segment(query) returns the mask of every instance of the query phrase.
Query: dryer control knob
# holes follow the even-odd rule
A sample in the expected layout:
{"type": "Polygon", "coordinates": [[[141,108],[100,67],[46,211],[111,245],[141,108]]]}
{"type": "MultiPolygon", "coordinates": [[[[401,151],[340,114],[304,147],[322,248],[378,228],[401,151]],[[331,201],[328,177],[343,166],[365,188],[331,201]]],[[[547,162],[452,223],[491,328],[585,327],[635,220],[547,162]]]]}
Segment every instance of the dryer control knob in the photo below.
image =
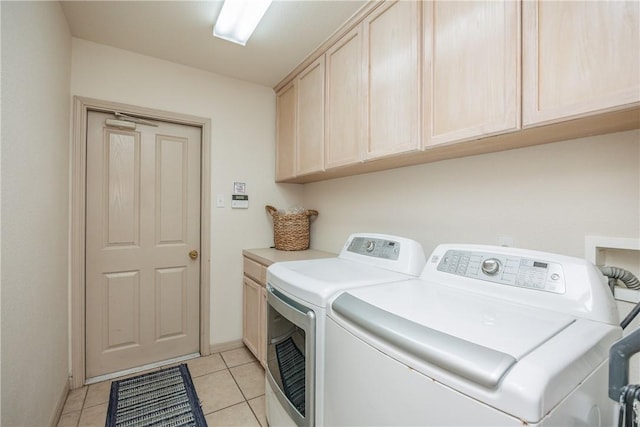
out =
{"type": "Polygon", "coordinates": [[[368,241],[365,250],[370,253],[375,249],[375,242],[373,241],[368,241]]]}
{"type": "Polygon", "coordinates": [[[486,274],[491,276],[497,274],[500,269],[500,265],[501,267],[499,260],[495,258],[488,258],[483,261],[481,265],[482,271],[486,274]]]}

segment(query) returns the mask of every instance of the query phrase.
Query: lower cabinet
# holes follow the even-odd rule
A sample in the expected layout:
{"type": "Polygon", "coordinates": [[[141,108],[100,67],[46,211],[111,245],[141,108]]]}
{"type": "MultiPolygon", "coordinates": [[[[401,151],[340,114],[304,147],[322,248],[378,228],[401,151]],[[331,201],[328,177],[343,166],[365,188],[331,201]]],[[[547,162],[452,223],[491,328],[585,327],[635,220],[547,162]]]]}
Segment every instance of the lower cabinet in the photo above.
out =
{"type": "Polygon", "coordinates": [[[266,364],[266,270],[269,264],[259,262],[250,258],[245,255],[243,261],[243,342],[264,367],[266,364]]]}
{"type": "Polygon", "coordinates": [[[245,276],[243,279],[243,341],[247,347],[264,366],[265,364],[265,351],[266,345],[265,341],[266,319],[266,290],[264,285],[258,283],[245,276]]]}

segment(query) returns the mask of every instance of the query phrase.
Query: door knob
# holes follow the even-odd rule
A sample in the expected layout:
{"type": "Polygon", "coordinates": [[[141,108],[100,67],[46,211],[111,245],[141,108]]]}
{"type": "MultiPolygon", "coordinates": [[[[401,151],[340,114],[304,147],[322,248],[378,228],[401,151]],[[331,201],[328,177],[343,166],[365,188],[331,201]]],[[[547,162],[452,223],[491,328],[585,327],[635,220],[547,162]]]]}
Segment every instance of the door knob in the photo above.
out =
{"type": "Polygon", "coordinates": [[[199,255],[197,250],[192,250],[189,252],[189,256],[192,260],[196,260],[198,258],[198,254],[199,255]]]}

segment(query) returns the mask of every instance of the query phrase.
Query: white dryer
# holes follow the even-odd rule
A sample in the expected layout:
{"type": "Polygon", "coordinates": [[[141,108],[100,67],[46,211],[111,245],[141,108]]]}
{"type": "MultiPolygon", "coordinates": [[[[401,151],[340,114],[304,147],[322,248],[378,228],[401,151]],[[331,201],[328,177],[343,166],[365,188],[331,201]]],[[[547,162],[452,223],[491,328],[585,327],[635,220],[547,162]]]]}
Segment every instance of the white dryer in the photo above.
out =
{"type": "Polygon", "coordinates": [[[609,426],[614,424],[614,403],[607,397],[608,349],[621,335],[616,307],[605,279],[593,265],[580,259],[546,253],[500,247],[469,245],[441,245],[433,253],[419,279],[346,291],[336,296],[330,304],[326,328],[324,423],[333,426],[511,426],[534,425],[557,426],[609,426]]]}
{"type": "Polygon", "coordinates": [[[301,261],[284,262],[271,265],[267,271],[267,351],[266,388],[266,415],[271,426],[293,425],[302,426],[323,425],[324,336],[327,302],[331,296],[343,290],[383,283],[402,281],[420,275],[425,263],[425,256],[421,245],[413,240],[395,236],[376,234],[352,234],[345,244],[338,257],[301,261]]]}

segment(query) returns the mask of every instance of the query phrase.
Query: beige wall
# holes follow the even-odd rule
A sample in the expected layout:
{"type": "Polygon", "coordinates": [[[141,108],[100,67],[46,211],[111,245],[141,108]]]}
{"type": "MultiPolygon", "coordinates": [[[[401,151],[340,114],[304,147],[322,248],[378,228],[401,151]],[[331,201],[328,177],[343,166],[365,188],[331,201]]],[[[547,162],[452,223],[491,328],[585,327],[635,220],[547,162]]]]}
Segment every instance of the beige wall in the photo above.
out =
{"type": "Polygon", "coordinates": [[[2,47],[2,303],[2,357],[2,420],[2,426],[41,426],[50,424],[65,390],[68,377],[68,310],[69,134],[71,37],[59,2],[3,2],[1,27],[2,47]]]}
{"type": "Polygon", "coordinates": [[[640,130],[625,132],[409,167],[305,185],[304,205],[319,210],[320,214],[312,227],[312,247],[337,252],[350,232],[369,231],[402,235],[419,240],[428,254],[440,243],[461,243],[498,244],[498,236],[511,236],[514,240],[515,246],[584,257],[584,235],[640,238],[640,130]]]}
{"type": "Polygon", "coordinates": [[[298,203],[302,196],[302,187],[295,185],[278,185],[274,184],[275,144],[275,96],[272,89],[236,80],[169,62],[73,38],[71,94],[210,118],[212,122],[212,201],[219,192],[225,195],[226,208],[212,207],[211,312],[211,345],[240,340],[242,333],[242,249],[273,245],[271,221],[264,209],[265,204],[287,206],[298,203]],[[250,203],[249,210],[230,209],[230,199],[234,181],[246,182],[250,203]]]}

